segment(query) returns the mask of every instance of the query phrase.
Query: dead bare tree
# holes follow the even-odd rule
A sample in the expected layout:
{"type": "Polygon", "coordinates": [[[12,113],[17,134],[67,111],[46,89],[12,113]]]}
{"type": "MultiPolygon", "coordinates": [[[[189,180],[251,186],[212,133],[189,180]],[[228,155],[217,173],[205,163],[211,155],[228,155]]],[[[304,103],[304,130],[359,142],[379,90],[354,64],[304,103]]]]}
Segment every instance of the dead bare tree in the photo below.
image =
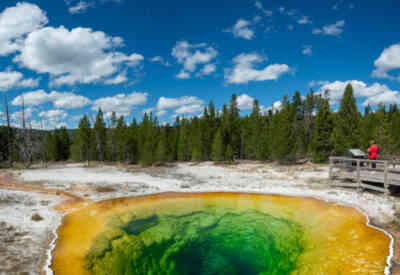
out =
{"type": "Polygon", "coordinates": [[[24,97],[22,93],[21,97],[22,101],[21,120],[22,127],[20,131],[17,132],[17,139],[20,156],[23,162],[24,168],[28,168],[32,165],[33,161],[34,153],[37,148],[34,143],[34,139],[32,131],[32,126],[30,120],[28,123],[28,128],[25,114],[25,110],[24,97]]]}
{"type": "Polygon", "coordinates": [[[4,144],[2,141],[3,147],[2,149],[1,147],[2,156],[2,160],[6,162],[8,162],[8,166],[11,167],[12,163],[12,144],[10,120],[9,113],[7,96],[4,93],[4,100],[5,120],[6,121],[5,130],[4,135],[5,133],[5,137],[4,144]]]}
{"type": "Polygon", "coordinates": [[[7,127],[7,151],[8,155],[9,167],[11,167],[13,163],[13,150],[12,135],[12,131],[10,123],[10,119],[8,101],[6,94],[4,98],[5,100],[5,108],[7,127]]]}

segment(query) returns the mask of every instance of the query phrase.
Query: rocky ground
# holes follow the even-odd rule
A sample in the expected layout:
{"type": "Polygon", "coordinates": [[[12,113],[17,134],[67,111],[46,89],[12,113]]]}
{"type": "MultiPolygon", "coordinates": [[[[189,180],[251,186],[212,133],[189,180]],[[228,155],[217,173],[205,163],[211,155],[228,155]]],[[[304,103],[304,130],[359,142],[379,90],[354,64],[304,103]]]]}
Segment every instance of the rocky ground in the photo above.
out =
{"type": "Polygon", "coordinates": [[[396,237],[400,229],[397,214],[400,207],[400,199],[396,197],[385,197],[381,194],[372,192],[359,192],[353,189],[333,188],[328,185],[328,167],[308,164],[292,166],[283,166],[253,162],[245,162],[235,165],[216,165],[210,162],[203,163],[187,163],[161,167],[142,168],[138,166],[93,164],[89,169],[82,164],[72,164],[54,165],[44,169],[40,168],[15,171],[0,171],[0,263],[7,263],[0,266],[0,274],[39,274],[39,266],[45,263],[49,240],[60,223],[62,213],[53,210],[53,206],[65,200],[98,201],[107,199],[171,191],[180,192],[235,191],[268,193],[315,197],[325,200],[355,207],[367,214],[372,223],[388,230],[396,237]]]}
{"type": "Polygon", "coordinates": [[[19,191],[0,190],[0,274],[19,275],[26,274],[39,274],[40,270],[40,264],[45,262],[46,258],[46,245],[52,237],[51,233],[61,220],[61,215],[50,208],[61,201],[58,197],[19,191]]]}

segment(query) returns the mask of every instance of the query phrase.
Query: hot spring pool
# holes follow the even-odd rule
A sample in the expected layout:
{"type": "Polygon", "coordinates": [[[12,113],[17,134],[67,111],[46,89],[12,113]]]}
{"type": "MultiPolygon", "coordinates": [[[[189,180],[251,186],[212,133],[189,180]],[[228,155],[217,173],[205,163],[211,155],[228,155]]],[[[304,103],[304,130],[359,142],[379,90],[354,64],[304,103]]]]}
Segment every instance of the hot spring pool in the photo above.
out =
{"type": "Polygon", "coordinates": [[[386,234],[367,225],[366,217],[355,209],[308,198],[269,195],[230,193],[206,193],[196,194],[167,193],[133,198],[116,199],[91,204],[67,215],[58,231],[59,236],[56,247],[53,252],[52,269],[56,275],[65,274],[128,275],[132,274],[205,275],[223,274],[260,275],[365,274],[384,274],[391,240],[386,234]]]}

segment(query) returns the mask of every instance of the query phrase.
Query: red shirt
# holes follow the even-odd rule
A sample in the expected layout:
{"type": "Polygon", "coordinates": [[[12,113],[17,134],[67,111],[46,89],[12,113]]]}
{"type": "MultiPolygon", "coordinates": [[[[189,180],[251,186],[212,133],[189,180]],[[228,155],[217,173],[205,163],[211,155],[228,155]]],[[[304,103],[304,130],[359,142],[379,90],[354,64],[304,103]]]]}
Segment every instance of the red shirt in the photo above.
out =
{"type": "Polygon", "coordinates": [[[369,149],[368,150],[368,154],[369,152],[368,157],[370,159],[376,159],[378,154],[378,146],[376,145],[371,145],[369,149]]]}

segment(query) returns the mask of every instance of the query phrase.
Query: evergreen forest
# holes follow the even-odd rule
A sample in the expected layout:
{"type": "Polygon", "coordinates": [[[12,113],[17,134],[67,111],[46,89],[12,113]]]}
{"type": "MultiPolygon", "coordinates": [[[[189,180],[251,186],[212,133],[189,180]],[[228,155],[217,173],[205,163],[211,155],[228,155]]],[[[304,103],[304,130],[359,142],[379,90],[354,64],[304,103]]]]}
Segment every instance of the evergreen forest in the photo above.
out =
{"type": "Polygon", "coordinates": [[[149,165],[180,161],[203,161],[230,162],[242,160],[277,161],[281,163],[295,163],[299,161],[310,160],[314,162],[326,162],[331,155],[346,155],[346,149],[355,148],[367,149],[371,140],[375,140],[380,148],[379,158],[390,158],[400,154],[400,112],[397,105],[380,105],[373,110],[369,105],[362,110],[358,110],[352,86],[348,83],[337,110],[333,111],[329,102],[329,90],[323,95],[311,91],[303,98],[297,90],[292,99],[283,96],[281,108],[261,112],[258,101],[254,100],[251,114],[241,116],[238,106],[237,97],[234,93],[228,104],[223,105],[222,110],[217,110],[212,101],[205,107],[202,116],[190,118],[177,117],[174,123],[161,125],[156,117],[151,114],[145,114],[140,122],[134,120],[128,123],[123,116],[117,117],[114,112],[107,122],[100,108],[94,120],[85,115],[81,118],[77,129],[69,130],[62,128],[51,131],[34,131],[23,123],[23,128],[13,128],[8,124],[0,128],[0,163],[4,166],[10,166],[14,163],[23,163],[27,167],[36,162],[43,162],[72,160],[77,161],[102,161],[136,163],[143,165],[149,165]]]}

